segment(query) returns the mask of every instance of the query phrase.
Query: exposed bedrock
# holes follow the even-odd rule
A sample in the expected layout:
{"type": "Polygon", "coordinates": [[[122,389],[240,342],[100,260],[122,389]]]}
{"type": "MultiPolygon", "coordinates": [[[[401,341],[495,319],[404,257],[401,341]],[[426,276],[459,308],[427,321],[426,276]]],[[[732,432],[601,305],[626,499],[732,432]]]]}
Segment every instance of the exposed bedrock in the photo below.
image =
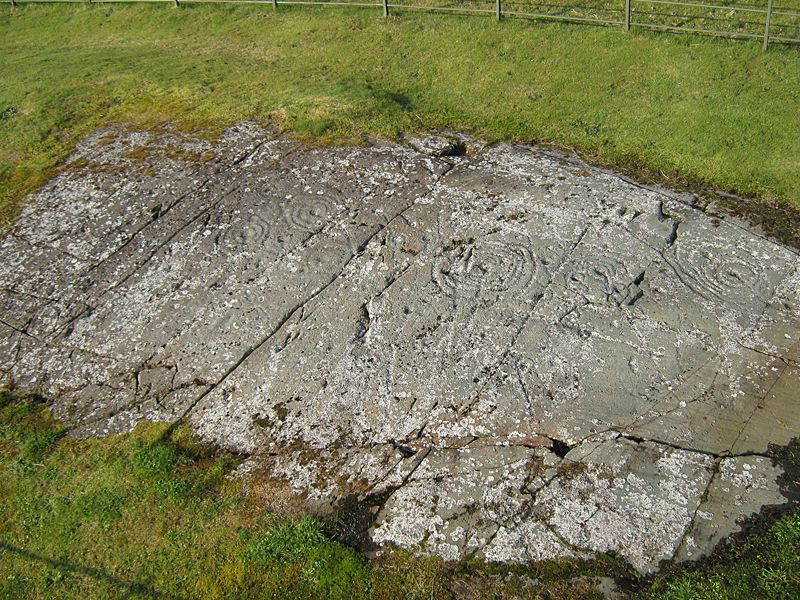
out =
{"type": "Polygon", "coordinates": [[[29,200],[20,218],[0,243],[0,367],[10,385],[51,398],[55,413],[73,423],[78,436],[126,431],[142,419],[173,422],[185,418],[204,439],[251,456],[242,468],[285,482],[316,511],[333,510],[344,498],[381,498],[368,533],[374,543],[415,548],[453,560],[471,556],[514,562],[615,551],[644,573],[664,559],[701,557],[763,506],[786,503],[778,485],[782,471],[766,454],[769,443],[784,445],[800,433],[800,258],[795,250],[774,243],[735,221],[713,217],[695,207],[689,195],[648,189],[549,150],[501,144],[482,146],[466,138],[364,147],[311,148],[244,123],[228,131],[215,145],[175,131],[133,132],[120,127],[101,131],[84,141],[65,170],[29,200]]]}

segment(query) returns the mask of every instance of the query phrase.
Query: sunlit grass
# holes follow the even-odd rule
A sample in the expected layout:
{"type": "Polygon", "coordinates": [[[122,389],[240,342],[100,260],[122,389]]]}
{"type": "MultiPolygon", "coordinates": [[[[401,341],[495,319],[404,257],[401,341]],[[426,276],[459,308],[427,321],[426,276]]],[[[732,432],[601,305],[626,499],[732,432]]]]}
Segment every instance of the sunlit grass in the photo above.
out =
{"type": "Polygon", "coordinates": [[[499,24],[490,18],[404,13],[398,18],[380,19],[377,10],[251,6],[87,5],[28,5],[0,11],[0,209],[6,222],[17,212],[21,197],[43,183],[82,135],[110,121],[127,121],[143,127],[168,122],[213,133],[240,119],[271,120],[297,133],[329,142],[358,141],[369,135],[392,138],[403,132],[451,128],[493,139],[550,142],[579,150],[590,159],[647,178],[678,184],[706,185],[800,205],[800,50],[778,46],[764,54],[759,44],[692,36],[632,33],[613,28],[508,20],[499,24]]]}

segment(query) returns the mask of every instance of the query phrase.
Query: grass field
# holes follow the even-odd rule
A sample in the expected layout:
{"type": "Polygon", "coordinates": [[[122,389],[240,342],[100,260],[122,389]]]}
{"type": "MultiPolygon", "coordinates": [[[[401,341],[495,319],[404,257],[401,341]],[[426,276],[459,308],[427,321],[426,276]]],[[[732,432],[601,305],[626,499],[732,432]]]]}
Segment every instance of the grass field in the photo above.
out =
{"type": "MultiPolygon", "coordinates": [[[[49,417],[44,404],[0,392],[0,597],[9,599],[170,598],[315,598],[372,599],[597,598],[595,587],[579,575],[617,575],[621,568],[613,562],[589,564],[550,562],[523,568],[493,566],[474,562],[456,565],[400,553],[369,562],[331,537],[337,522],[266,511],[260,503],[265,494],[245,493],[242,483],[227,477],[241,459],[202,446],[182,427],[170,432],[164,425],[141,426],[129,435],[81,441],[64,438],[64,430],[49,417]]],[[[787,599],[800,595],[800,511],[783,516],[767,529],[728,547],[718,558],[690,568],[677,567],[649,583],[632,581],[640,597],[664,599],[787,599]]]]}
{"type": "Polygon", "coordinates": [[[170,121],[186,128],[214,131],[243,118],[271,120],[299,134],[327,142],[360,141],[368,134],[392,138],[400,133],[450,127],[492,139],[549,142],[576,149],[591,160],[638,176],[679,185],[708,186],[759,197],[784,207],[800,205],[800,48],[777,46],[764,54],[759,44],[693,36],[632,32],[614,28],[509,20],[499,24],[490,18],[405,13],[399,18],[379,19],[376,9],[281,8],[277,13],[267,6],[185,6],[180,9],[159,5],[32,5],[0,9],[0,211],[6,223],[17,212],[21,198],[48,178],[81,136],[108,121],[127,121],[144,127],[170,121]]]}

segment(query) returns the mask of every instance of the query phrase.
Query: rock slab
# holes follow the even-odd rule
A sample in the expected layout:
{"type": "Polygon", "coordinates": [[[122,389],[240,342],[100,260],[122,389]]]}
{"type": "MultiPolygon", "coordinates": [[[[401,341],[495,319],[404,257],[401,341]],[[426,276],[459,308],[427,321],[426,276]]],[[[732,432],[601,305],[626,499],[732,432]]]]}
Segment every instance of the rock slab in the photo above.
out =
{"type": "Polygon", "coordinates": [[[646,188],[556,152],[521,146],[460,143],[457,153],[439,139],[365,147],[311,148],[246,123],[230,129],[214,144],[176,131],[136,132],[118,126],[89,136],[59,175],[34,196],[0,244],[0,368],[8,384],[51,398],[55,413],[73,423],[76,436],[126,431],[143,419],[172,422],[186,418],[204,439],[251,456],[244,467],[283,481],[317,511],[332,510],[347,498],[380,498],[368,535],[375,544],[412,547],[453,560],[469,557],[518,562],[616,552],[642,572],[654,571],[662,559],[701,557],[761,506],[786,502],[779,490],[780,471],[765,454],[769,443],[787,444],[800,430],[800,256],[741,225],[703,213],[688,195],[646,188]]]}

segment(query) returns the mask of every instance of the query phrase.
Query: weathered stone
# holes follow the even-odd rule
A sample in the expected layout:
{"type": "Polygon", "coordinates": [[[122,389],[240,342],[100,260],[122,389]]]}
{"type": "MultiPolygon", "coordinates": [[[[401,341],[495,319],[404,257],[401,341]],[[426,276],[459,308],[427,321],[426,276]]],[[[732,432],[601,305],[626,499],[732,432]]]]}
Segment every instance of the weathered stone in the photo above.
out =
{"type": "Polygon", "coordinates": [[[779,505],[785,503],[785,498],[780,492],[777,479],[782,473],[781,469],[772,465],[770,459],[758,455],[722,459],[705,496],[704,500],[697,509],[692,526],[687,533],[678,552],[678,558],[682,560],[698,558],[705,555],[721,540],[732,533],[740,531],[740,520],[753,515],[766,505],[779,505]]]}
{"type": "Polygon", "coordinates": [[[410,146],[416,150],[424,154],[435,157],[443,157],[460,155],[465,153],[466,146],[464,142],[454,137],[436,136],[428,136],[424,137],[413,137],[408,140],[410,146]]]}
{"type": "Polygon", "coordinates": [[[357,148],[310,148],[244,123],[213,144],[176,131],[132,132],[120,127],[99,132],[82,143],[64,171],[29,199],[22,215],[0,243],[0,369],[6,382],[52,399],[54,412],[72,423],[76,436],[128,430],[141,420],[187,421],[207,440],[251,456],[243,469],[280,480],[317,512],[333,511],[344,499],[380,500],[369,534],[375,543],[415,547],[453,560],[469,556],[515,562],[616,551],[644,573],[666,558],[701,556],[763,505],[783,503],[775,482],[781,471],[763,457],[769,443],[785,444],[800,432],[800,260],[795,250],[773,243],[734,221],[711,219],[682,194],[644,188],[555,152],[520,146],[471,144],[459,137],[357,148]]]}
{"type": "Polygon", "coordinates": [[[636,443],[622,438],[604,441],[587,452],[580,451],[566,455],[566,462],[574,456],[577,463],[562,466],[562,475],[535,497],[533,513],[548,524],[559,537],[574,547],[597,552],[614,551],[624,556],[640,571],[652,571],[659,561],[673,556],[692,520],[714,470],[714,459],[707,455],[673,448],[651,442],[636,443]]]}

